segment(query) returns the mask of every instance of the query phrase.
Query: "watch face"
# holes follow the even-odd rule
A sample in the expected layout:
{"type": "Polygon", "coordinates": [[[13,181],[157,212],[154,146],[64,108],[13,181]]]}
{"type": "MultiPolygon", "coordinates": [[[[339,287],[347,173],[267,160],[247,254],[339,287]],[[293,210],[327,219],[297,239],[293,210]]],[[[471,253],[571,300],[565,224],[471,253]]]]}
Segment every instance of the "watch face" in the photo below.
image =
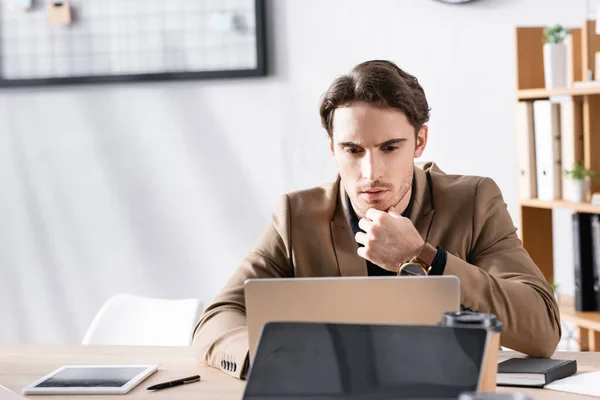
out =
{"type": "Polygon", "coordinates": [[[422,276],[427,275],[427,271],[426,267],[422,264],[414,262],[410,262],[402,265],[398,271],[398,275],[403,276],[422,276]]]}

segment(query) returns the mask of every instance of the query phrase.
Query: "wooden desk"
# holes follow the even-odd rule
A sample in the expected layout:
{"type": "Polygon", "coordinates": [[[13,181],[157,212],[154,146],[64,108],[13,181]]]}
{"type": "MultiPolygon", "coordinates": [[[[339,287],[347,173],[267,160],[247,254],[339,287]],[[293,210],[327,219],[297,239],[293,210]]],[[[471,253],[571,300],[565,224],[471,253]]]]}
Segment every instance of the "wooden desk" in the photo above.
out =
{"type": "MultiPolygon", "coordinates": [[[[0,346],[0,384],[21,395],[22,388],[63,365],[70,364],[158,364],[160,369],[126,395],[126,399],[161,399],[184,400],[194,399],[219,400],[240,399],[244,388],[244,382],[231,377],[213,368],[202,365],[193,357],[191,347],[145,347],[123,346],[85,346],[0,346]],[[177,379],[197,374],[201,375],[201,382],[184,385],[154,392],[147,391],[146,388],[157,383],[177,379]]],[[[39,400],[62,398],[73,400],[87,399],[100,400],[117,400],[124,397],[116,395],[70,396],[27,396],[27,398],[39,400]]]]}
{"type": "MultiPolygon", "coordinates": [[[[215,369],[201,365],[193,356],[191,348],[181,347],[80,346],[0,346],[0,384],[15,392],[20,394],[23,387],[47,374],[56,368],[68,364],[104,364],[151,363],[159,365],[159,370],[127,395],[126,399],[165,399],[176,400],[180,399],[233,400],[241,399],[245,383],[229,376],[215,369]],[[202,382],[190,384],[151,393],[145,389],[153,384],[200,373],[202,382]]],[[[555,358],[577,359],[579,373],[600,370],[600,353],[566,353],[556,353],[555,358]]],[[[547,400],[591,399],[591,397],[546,390],[507,388],[498,388],[502,392],[520,391],[529,393],[534,399],[547,400]]],[[[27,398],[39,400],[62,398],[70,400],[90,399],[97,400],[115,400],[124,396],[95,396],[31,396],[27,398]]],[[[500,361],[517,354],[509,352],[501,352],[500,361]]],[[[4,398],[0,391],[0,400],[4,398]]]]}

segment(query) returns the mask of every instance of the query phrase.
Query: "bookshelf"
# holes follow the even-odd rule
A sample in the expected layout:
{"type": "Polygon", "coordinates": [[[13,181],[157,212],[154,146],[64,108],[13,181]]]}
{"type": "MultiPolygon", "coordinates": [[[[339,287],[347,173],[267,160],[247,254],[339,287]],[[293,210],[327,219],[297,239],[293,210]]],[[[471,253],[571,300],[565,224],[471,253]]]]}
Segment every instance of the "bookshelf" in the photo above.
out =
{"type": "Polygon", "coordinates": [[[565,200],[548,201],[536,199],[530,199],[528,200],[521,200],[520,203],[521,207],[529,207],[547,209],[563,208],[570,209],[576,212],[595,213],[600,214],[600,205],[593,204],[584,202],[578,202],[578,203],[565,200]]]}
{"type": "Polygon", "coordinates": [[[523,89],[517,91],[517,100],[526,100],[547,99],[553,96],[575,96],[596,95],[600,95],[600,81],[597,86],[593,85],[587,86],[548,90],[546,89],[523,89]]]}
{"type": "MultiPolygon", "coordinates": [[[[596,20],[587,20],[579,27],[570,27],[571,35],[567,53],[571,73],[569,77],[570,87],[559,89],[547,90],[545,86],[543,52],[544,34],[544,26],[526,27],[517,27],[515,31],[516,47],[516,85],[515,96],[517,102],[551,99],[553,97],[571,96],[574,101],[576,112],[583,116],[582,121],[573,131],[583,139],[583,150],[578,157],[586,168],[600,171],[600,123],[600,75],[597,82],[585,82],[589,71],[596,71],[595,54],[600,51],[600,35],[595,34],[596,20]]],[[[600,206],[589,203],[576,203],[564,200],[545,201],[534,198],[519,201],[519,232],[523,245],[548,281],[552,283],[554,279],[552,213],[554,208],[570,208],[573,212],[600,213],[600,206]]],[[[577,312],[572,302],[560,305],[562,319],[578,324],[582,349],[600,349],[600,312],[577,312]]],[[[600,180],[592,180],[591,192],[600,192],[600,180]]],[[[572,167],[563,165],[562,170],[572,167]]]]}

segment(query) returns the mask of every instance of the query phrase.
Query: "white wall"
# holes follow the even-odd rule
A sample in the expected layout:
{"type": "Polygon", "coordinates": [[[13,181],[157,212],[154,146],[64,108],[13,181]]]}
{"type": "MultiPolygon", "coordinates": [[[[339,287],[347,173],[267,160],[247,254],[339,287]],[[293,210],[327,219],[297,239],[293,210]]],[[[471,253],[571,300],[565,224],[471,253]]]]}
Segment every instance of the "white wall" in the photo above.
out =
{"type": "Polygon", "coordinates": [[[264,227],[279,193],[333,180],[336,169],[328,154],[325,132],[319,126],[318,101],[332,79],[365,59],[389,58],[420,78],[432,106],[429,146],[422,160],[434,159],[446,172],[487,175],[498,181],[517,225],[517,212],[514,125],[515,82],[514,71],[514,25],[560,23],[579,26],[585,17],[585,0],[483,0],[470,6],[448,6],[429,0],[269,0],[270,55],[274,73],[268,78],[224,81],[47,88],[0,91],[0,333],[0,342],[79,342],[95,312],[110,295],[123,291],[155,296],[198,296],[206,303],[218,292],[264,227]]]}

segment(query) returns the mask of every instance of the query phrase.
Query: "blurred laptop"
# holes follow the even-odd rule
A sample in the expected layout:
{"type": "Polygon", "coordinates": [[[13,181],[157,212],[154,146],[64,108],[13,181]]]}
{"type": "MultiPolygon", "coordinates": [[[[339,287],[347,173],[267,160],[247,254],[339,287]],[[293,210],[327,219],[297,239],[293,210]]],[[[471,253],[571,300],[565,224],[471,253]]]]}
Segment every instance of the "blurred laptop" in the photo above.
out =
{"type": "Polygon", "coordinates": [[[265,323],[274,321],[307,322],[433,325],[441,321],[442,313],[460,311],[460,282],[456,276],[439,276],[405,277],[389,276],[391,277],[339,277],[251,279],[245,282],[245,293],[246,313],[249,337],[249,350],[250,362],[254,359],[257,343],[265,323]]]}
{"type": "Polygon", "coordinates": [[[341,399],[380,400],[399,399],[456,400],[463,392],[480,392],[484,378],[487,332],[483,329],[449,328],[432,326],[287,322],[269,322],[263,329],[254,362],[250,370],[243,398],[245,400],[266,400],[271,399],[324,400],[341,399]]]}

